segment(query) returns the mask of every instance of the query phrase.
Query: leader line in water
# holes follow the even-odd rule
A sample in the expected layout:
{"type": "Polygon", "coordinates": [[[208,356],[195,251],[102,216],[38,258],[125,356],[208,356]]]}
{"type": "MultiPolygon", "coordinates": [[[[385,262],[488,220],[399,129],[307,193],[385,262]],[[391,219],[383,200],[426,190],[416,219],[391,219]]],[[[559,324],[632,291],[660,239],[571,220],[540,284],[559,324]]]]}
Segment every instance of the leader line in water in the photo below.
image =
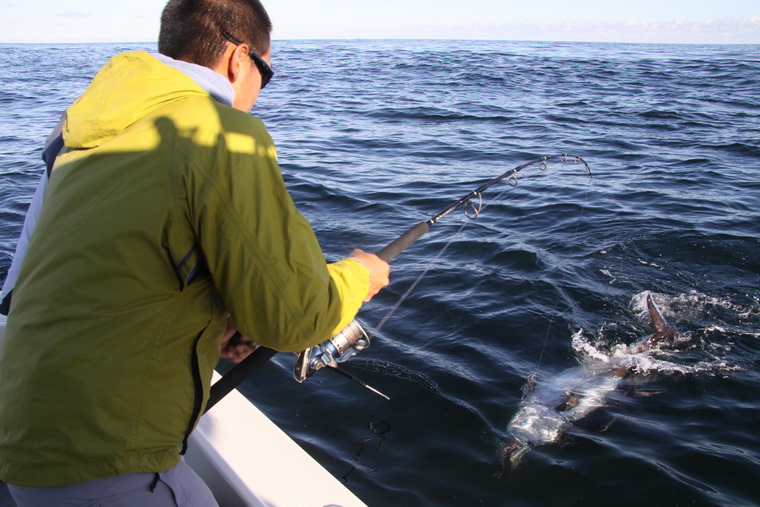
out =
{"type": "MultiPolygon", "coordinates": [[[[471,219],[476,219],[484,208],[482,194],[489,188],[504,180],[512,187],[518,184],[517,174],[528,167],[537,166],[540,171],[547,170],[547,161],[558,158],[564,163],[572,160],[577,164],[582,164],[590,180],[592,175],[589,165],[579,156],[566,153],[541,157],[518,166],[486,182],[451,204],[428,220],[418,223],[376,254],[388,263],[428,231],[439,220],[463,205],[465,215],[471,219]],[[477,198],[477,205],[472,201],[477,198]]],[[[370,345],[371,338],[355,318],[344,330],[331,338],[300,353],[294,368],[294,377],[301,383],[316,371],[326,366],[331,368],[388,400],[385,395],[358,379],[337,368],[338,364],[346,361],[370,345]]],[[[451,243],[452,239],[441,250],[428,266],[389,311],[375,329],[380,329],[413,290],[433,265],[444,253],[451,243]]],[[[466,224],[459,228],[460,233],[466,224]]]]}
{"type": "MultiPolygon", "coordinates": [[[[430,227],[442,218],[461,206],[465,207],[465,215],[471,219],[477,218],[484,207],[482,197],[483,192],[492,186],[504,180],[513,188],[518,184],[517,173],[529,167],[537,165],[539,170],[545,171],[549,160],[558,159],[565,164],[571,160],[576,164],[582,164],[591,181],[593,177],[589,164],[581,156],[565,153],[547,156],[543,156],[518,166],[488,181],[450,205],[428,220],[417,224],[396,239],[376,255],[389,262],[428,231],[430,227]],[[479,199],[477,206],[472,202],[475,198],[479,199]]],[[[449,241],[395,304],[378,324],[376,329],[380,329],[415,288],[436,261],[440,258],[452,242],[449,241]]],[[[457,232],[461,231],[467,224],[466,221],[457,232]]],[[[502,192],[497,197],[501,196],[502,192]]]]}
{"type": "MultiPolygon", "coordinates": [[[[465,207],[465,215],[472,219],[477,218],[484,207],[482,195],[485,190],[504,180],[513,187],[518,184],[517,174],[528,167],[537,166],[540,171],[546,170],[548,160],[559,159],[565,163],[572,160],[576,164],[582,164],[590,179],[592,175],[589,165],[578,155],[563,153],[554,155],[540,157],[518,166],[486,182],[453,203],[428,220],[415,225],[377,253],[378,257],[389,262],[420,238],[439,220],[461,206],[465,207]],[[478,204],[472,202],[477,198],[478,204]]],[[[297,381],[302,382],[319,369],[329,366],[339,373],[348,376],[344,371],[337,369],[338,363],[346,361],[370,345],[370,337],[356,319],[338,334],[323,342],[307,349],[299,354],[294,369],[294,376],[297,381]]],[[[274,355],[275,351],[264,347],[260,347],[237,365],[221,379],[212,386],[210,399],[207,405],[207,410],[233,389],[256,369],[274,355]]],[[[389,311],[383,320],[378,324],[377,329],[380,329],[426,274],[428,267],[389,311]]],[[[354,377],[353,380],[383,397],[388,397],[354,377]]],[[[443,254],[448,246],[448,243],[439,253],[429,266],[443,254]]]]}

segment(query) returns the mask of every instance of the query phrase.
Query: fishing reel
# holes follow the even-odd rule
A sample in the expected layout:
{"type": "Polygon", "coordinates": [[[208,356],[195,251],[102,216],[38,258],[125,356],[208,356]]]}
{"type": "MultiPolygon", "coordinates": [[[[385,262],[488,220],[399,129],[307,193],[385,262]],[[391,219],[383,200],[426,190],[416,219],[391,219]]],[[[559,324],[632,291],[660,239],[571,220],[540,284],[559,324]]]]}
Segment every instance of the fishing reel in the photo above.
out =
{"type": "Polygon", "coordinates": [[[299,354],[294,369],[294,377],[300,384],[316,371],[327,366],[337,368],[339,362],[344,362],[368,347],[370,343],[370,338],[357,320],[353,320],[350,324],[330,339],[309,348],[299,354]]]}

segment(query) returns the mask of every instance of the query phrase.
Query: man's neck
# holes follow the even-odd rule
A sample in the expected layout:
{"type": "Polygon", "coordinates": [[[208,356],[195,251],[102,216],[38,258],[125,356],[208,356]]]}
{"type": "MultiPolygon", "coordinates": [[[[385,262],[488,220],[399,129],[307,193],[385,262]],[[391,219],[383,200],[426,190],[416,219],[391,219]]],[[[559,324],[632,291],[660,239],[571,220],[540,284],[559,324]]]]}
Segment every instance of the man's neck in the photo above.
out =
{"type": "Polygon", "coordinates": [[[182,72],[192,79],[200,87],[206,91],[217,100],[225,105],[232,106],[234,99],[234,91],[231,84],[220,74],[206,67],[196,64],[175,59],[159,53],[151,53],[152,56],[163,63],[182,72]]]}

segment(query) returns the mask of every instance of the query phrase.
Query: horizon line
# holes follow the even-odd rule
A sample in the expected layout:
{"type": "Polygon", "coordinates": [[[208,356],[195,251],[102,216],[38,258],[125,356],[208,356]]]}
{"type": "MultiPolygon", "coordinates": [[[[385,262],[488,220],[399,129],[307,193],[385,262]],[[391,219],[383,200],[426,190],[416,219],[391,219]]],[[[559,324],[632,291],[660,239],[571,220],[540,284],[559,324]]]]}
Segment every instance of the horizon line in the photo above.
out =
{"type": "MultiPolygon", "coordinates": [[[[439,41],[502,42],[547,43],[594,44],[630,44],[653,45],[713,45],[718,46],[722,45],[745,46],[760,45],[760,42],[682,42],[632,41],[569,40],[521,39],[474,38],[468,37],[458,38],[436,37],[309,37],[305,38],[289,37],[275,38],[271,41],[399,41],[439,41]]],[[[0,44],[56,45],[95,44],[157,44],[156,40],[88,41],[6,41],[0,40],[0,44]]]]}

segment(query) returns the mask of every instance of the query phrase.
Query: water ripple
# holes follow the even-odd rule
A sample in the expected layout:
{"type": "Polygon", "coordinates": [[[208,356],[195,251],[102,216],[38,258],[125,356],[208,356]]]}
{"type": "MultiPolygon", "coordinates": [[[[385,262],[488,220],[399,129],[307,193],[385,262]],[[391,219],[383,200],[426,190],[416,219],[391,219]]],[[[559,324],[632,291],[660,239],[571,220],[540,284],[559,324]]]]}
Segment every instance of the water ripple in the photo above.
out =
{"type": "MultiPolygon", "coordinates": [[[[244,386],[244,392],[369,504],[593,505],[659,503],[710,505],[758,504],[758,403],[760,347],[760,184],[757,176],[760,157],[760,66],[756,46],[646,45],[483,41],[275,41],[273,59],[278,73],[253,110],[264,120],[277,144],[285,180],[297,204],[311,222],[329,259],[342,257],[354,246],[376,251],[417,222],[425,220],[489,179],[537,156],[565,152],[579,153],[593,166],[593,183],[575,166],[551,163],[546,172],[525,171],[517,187],[497,186],[483,194],[486,206],[478,220],[470,221],[458,211],[444,218],[393,263],[393,283],[359,314],[376,339],[353,367],[356,374],[393,398],[389,404],[352,384],[317,374],[303,385],[287,381],[293,358],[279,356],[268,371],[244,386]],[[619,395],[601,417],[610,429],[574,428],[566,443],[533,454],[529,465],[513,474],[503,473],[494,453],[517,406],[526,375],[538,369],[548,375],[578,363],[571,339],[580,329],[595,348],[636,340],[651,332],[632,299],[646,291],[664,295],[669,317],[698,347],[658,360],[673,370],[619,395]],[[354,459],[376,420],[389,424],[382,447],[367,445],[358,463],[354,459]],[[425,268],[430,271],[380,330],[376,326],[425,268]]],[[[0,57],[0,274],[5,275],[24,213],[39,174],[41,144],[60,115],[109,56],[123,49],[153,49],[148,45],[3,45],[0,57]]]]}

